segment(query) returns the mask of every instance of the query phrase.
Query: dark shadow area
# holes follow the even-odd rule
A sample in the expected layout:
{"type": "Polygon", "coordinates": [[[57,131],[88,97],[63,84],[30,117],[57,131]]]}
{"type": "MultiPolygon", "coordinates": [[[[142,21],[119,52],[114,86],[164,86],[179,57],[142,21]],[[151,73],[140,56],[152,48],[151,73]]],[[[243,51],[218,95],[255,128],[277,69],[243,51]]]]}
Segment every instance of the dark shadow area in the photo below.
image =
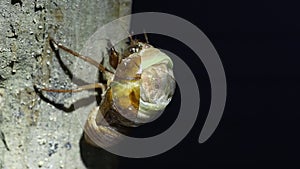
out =
{"type": "Polygon", "coordinates": [[[43,95],[39,88],[37,88],[34,84],[34,89],[36,94],[37,93],[41,99],[47,103],[48,103],[52,105],[56,108],[65,112],[71,112],[75,110],[74,105],[73,103],[70,107],[65,107],[64,104],[56,103],[56,102],[51,100],[43,95]]]}
{"type": "MultiPolygon", "coordinates": [[[[210,40],[216,49],[224,66],[227,80],[227,100],[225,110],[221,122],[211,138],[201,145],[197,140],[206,118],[210,102],[209,97],[203,97],[203,93],[207,96],[210,88],[207,84],[200,90],[200,111],[195,125],[185,139],[172,149],[165,153],[157,156],[143,159],[136,159],[120,158],[120,168],[131,168],[131,166],[143,166],[143,168],[261,168],[299,168],[298,158],[300,149],[299,124],[300,115],[299,113],[300,73],[299,65],[300,61],[299,42],[300,37],[299,10],[299,1],[256,0],[252,1],[235,1],[210,0],[174,1],[168,0],[162,1],[154,0],[150,2],[138,1],[133,1],[133,13],[144,12],[161,12],[175,15],[185,19],[199,28],[210,40]]],[[[149,37],[150,44],[154,44],[155,47],[169,48],[171,52],[178,51],[180,57],[185,60],[191,56],[189,52],[170,41],[163,45],[165,39],[149,37]]],[[[195,61],[192,56],[191,61],[186,62],[192,70],[200,87],[209,80],[202,77],[204,69],[199,69],[199,61],[195,61]]],[[[182,34],[188,33],[187,30],[182,29],[182,34]]]]}
{"type": "MultiPolygon", "coordinates": [[[[73,105],[76,105],[76,108],[83,107],[84,107],[90,104],[94,101],[95,98],[95,96],[91,96],[84,98],[81,99],[72,104],[70,107],[65,107],[64,104],[58,103],[46,97],[43,93],[38,87],[34,85],[34,89],[37,94],[39,95],[42,100],[48,103],[49,103],[58,109],[63,111],[66,112],[71,112],[75,110],[75,106],[73,105]]],[[[89,84],[88,83],[78,78],[74,77],[71,71],[64,63],[60,55],[60,51],[55,48],[53,43],[49,42],[50,46],[56,57],[60,65],[64,72],[68,77],[68,78],[72,79],[72,83],[73,83],[79,86],[85,85],[89,84]]],[[[100,97],[101,91],[96,89],[96,92],[99,94],[96,97],[96,100],[98,104],[100,103],[101,99],[100,97]]],[[[103,80],[100,75],[99,73],[99,80],[103,80]]]]}
{"type": "Polygon", "coordinates": [[[80,144],[80,148],[81,158],[86,167],[86,168],[91,169],[117,169],[119,165],[118,162],[119,157],[104,150],[105,149],[98,148],[87,143],[84,138],[84,136],[83,134],[79,143],[80,144]]]}
{"type": "MultiPolygon", "coordinates": [[[[72,82],[79,86],[85,85],[89,84],[88,83],[76,77],[75,78],[71,71],[64,63],[62,59],[60,54],[60,50],[55,48],[53,43],[49,42],[51,48],[55,55],[55,56],[57,59],[59,63],[59,64],[63,70],[66,75],[71,79],[72,79],[72,82]]],[[[83,60],[82,62],[84,62],[83,60]]]]}
{"type": "Polygon", "coordinates": [[[11,4],[14,5],[18,3],[19,3],[20,7],[21,5],[21,8],[23,3],[22,0],[11,0],[11,4]]]}
{"type": "Polygon", "coordinates": [[[56,103],[56,102],[51,100],[43,95],[42,92],[42,91],[35,86],[34,87],[35,92],[39,95],[39,96],[42,100],[52,105],[56,108],[65,112],[69,112],[69,113],[75,110],[74,104],[75,106],[76,104],[76,108],[88,106],[90,104],[95,100],[95,96],[91,96],[84,98],[81,99],[75,102],[69,107],[65,107],[64,104],[56,103]]]}

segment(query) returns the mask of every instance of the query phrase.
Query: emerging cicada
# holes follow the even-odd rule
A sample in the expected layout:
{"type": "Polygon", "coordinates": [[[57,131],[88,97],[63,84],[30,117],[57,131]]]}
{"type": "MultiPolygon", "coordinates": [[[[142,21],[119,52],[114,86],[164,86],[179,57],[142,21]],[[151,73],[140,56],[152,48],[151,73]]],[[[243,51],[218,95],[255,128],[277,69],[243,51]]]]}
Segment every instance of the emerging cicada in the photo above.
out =
{"type": "Polygon", "coordinates": [[[98,67],[107,81],[107,85],[99,83],[83,86],[71,90],[53,89],[41,89],[45,91],[56,92],[77,92],[88,89],[97,88],[102,88],[102,99],[100,105],[92,111],[89,115],[85,125],[85,137],[88,142],[101,147],[105,147],[113,145],[121,139],[119,131],[122,127],[135,127],[153,120],[164,110],[171,100],[175,89],[175,81],[173,73],[173,63],[169,56],[152,46],[148,42],[144,43],[130,38],[130,43],[128,48],[123,54],[119,54],[113,47],[110,50],[109,64],[115,70],[111,71],[92,59],[75,52],[57,43],[53,39],[49,39],[56,47],[64,50],[98,67]]]}

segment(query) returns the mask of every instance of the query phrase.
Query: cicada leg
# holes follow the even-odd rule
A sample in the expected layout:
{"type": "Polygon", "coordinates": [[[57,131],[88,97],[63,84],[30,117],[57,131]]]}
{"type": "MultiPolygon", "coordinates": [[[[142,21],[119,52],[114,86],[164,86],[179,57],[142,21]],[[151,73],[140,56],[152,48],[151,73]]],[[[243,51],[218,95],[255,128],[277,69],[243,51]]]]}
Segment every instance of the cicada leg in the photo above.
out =
{"type": "Polygon", "coordinates": [[[91,84],[80,86],[76,87],[78,88],[70,89],[54,89],[44,88],[40,88],[40,90],[45,91],[51,92],[64,93],[69,93],[80,92],[84,90],[87,90],[99,88],[103,91],[101,92],[104,93],[106,89],[105,85],[101,83],[93,83],[95,84],[91,84]]]}
{"type": "Polygon", "coordinates": [[[56,46],[53,47],[58,48],[59,48],[73,55],[74,56],[79,58],[95,66],[103,73],[106,71],[112,73],[111,71],[107,70],[104,66],[93,59],[89,57],[85,56],[82,55],[62,45],[58,43],[52,38],[50,37],[49,41],[56,46]]]}
{"type": "Polygon", "coordinates": [[[147,44],[149,44],[148,36],[147,35],[145,31],[143,31],[144,33],[144,37],[147,44]]]}
{"type": "Polygon", "coordinates": [[[114,49],[116,48],[112,47],[109,49],[109,62],[111,66],[115,69],[116,69],[119,63],[119,53],[114,49]]]}

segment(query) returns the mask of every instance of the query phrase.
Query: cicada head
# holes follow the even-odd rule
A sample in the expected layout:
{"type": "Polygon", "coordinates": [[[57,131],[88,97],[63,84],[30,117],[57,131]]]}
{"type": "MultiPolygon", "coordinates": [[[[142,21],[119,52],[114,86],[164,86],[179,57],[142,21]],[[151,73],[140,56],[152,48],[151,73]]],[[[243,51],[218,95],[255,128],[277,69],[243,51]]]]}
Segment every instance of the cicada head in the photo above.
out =
{"type": "Polygon", "coordinates": [[[113,106],[121,115],[137,124],[149,122],[155,119],[164,110],[171,100],[175,89],[175,81],[173,73],[173,64],[171,59],[164,53],[148,44],[138,42],[135,47],[131,46],[135,51],[127,57],[123,59],[121,63],[118,66],[113,80],[110,85],[112,90],[113,106]]]}

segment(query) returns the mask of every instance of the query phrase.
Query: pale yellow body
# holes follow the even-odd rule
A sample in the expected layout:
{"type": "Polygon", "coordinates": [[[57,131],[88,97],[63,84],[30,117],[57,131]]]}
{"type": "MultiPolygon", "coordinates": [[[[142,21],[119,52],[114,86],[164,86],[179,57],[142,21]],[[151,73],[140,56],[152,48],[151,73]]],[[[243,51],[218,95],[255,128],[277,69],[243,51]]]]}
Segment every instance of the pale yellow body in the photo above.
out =
{"type": "Polygon", "coordinates": [[[125,58],[119,64],[114,75],[108,72],[105,75],[108,82],[108,88],[102,99],[99,110],[94,110],[89,117],[86,124],[85,131],[88,136],[88,140],[101,147],[111,146],[120,140],[121,134],[117,131],[119,126],[123,126],[134,127],[144,123],[150,122],[160,115],[169,103],[174,93],[176,84],[173,73],[173,64],[171,59],[164,53],[148,44],[138,42],[139,50],[125,58]],[[104,119],[100,117],[106,117],[104,119]]]}

